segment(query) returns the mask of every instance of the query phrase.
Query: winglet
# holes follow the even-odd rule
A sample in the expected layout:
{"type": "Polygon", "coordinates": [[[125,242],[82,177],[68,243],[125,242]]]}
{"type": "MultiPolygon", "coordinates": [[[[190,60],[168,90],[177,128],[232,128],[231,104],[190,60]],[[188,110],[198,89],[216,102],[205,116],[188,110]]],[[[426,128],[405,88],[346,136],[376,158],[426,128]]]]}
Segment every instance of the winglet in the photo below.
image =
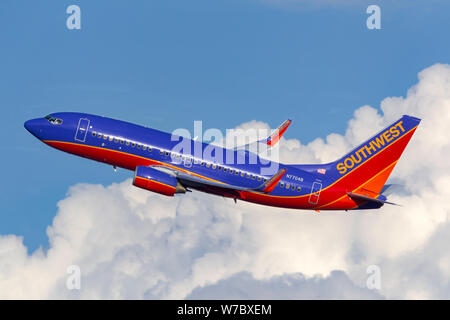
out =
{"type": "Polygon", "coordinates": [[[272,178],[267,181],[255,190],[260,191],[266,193],[270,193],[275,187],[279,181],[284,175],[286,173],[286,169],[282,169],[272,176],[272,178]]]}
{"type": "Polygon", "coordinates": [[[265,142],[267,145],[272,146],[276,145],[284,133],[292,122],[293,121],[289,119],[284,122],[269,136],[265,142]]]}

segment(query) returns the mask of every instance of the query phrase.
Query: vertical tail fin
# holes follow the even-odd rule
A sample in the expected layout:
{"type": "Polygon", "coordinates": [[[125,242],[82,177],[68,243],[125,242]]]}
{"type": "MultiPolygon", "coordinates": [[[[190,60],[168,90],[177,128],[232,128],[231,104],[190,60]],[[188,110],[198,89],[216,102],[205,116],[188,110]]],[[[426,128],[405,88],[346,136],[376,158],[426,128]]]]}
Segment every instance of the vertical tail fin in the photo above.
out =
{"type": "Polygon", "coordinates": [[[378,196],[397,162],[415,131],[421,120],[412,116],[404,115],[404,116],[338,160],[330,164],[330,175],[337,180],[343,180],[346,189],[349,191],[366,195],[374,198],[378,196]]]}

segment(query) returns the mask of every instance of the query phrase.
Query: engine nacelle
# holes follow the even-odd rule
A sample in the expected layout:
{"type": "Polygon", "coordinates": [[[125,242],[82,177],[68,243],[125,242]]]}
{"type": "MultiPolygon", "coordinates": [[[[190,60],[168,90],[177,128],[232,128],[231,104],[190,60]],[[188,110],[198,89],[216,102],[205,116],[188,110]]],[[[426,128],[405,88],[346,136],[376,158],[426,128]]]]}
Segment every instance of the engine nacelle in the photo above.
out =
{"type": "Polygon", "coordinates": [[[156,169],[149,167],[141,166],[137,166],[135,172],[134,180],[133,181],[133,185],[147,190],[168,196],[172,196],[176,193],[186,193],[186,188],[180,184],[178,180],[173,176],[169,174],[156,169]]]}

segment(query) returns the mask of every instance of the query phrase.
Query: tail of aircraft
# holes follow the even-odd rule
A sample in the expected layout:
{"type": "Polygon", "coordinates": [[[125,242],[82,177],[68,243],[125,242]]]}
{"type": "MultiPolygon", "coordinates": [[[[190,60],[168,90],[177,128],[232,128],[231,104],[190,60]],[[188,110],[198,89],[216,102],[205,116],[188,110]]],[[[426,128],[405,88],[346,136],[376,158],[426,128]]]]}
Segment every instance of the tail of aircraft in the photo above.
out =
{"type": "Polygon", "coordinates": [[[343,185],[351,197],[356,198],[360,195],[364,197],[368,197],[385,201],[385,197],[381,195],[382,189],[392,171],[402,154],[405,148],[415,131],[421,120],[412,116],[404,115],[404,116],[383,130],[336,161],[327,165],[330,170],[329,174],[343,185]]]}

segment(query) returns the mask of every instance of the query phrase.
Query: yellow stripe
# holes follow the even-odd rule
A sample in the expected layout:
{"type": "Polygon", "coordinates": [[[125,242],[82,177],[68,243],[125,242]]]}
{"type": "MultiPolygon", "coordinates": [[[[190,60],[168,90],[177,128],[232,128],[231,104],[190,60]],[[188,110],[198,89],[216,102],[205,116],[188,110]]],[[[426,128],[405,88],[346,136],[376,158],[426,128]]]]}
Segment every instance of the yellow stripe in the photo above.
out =
{"type": "MultiPolygon", "coordinates": [[[[368,183],[382,173],[391,167],[395,165],[398,161],[398,159],[391,164],[382,170],[371,178],[366,181],[356,188],[352,190],[355,190],[368,183]]],[[[339,198],[338,199],[331,202],[323,205],[319,207],[315,207],[318,209],[328,206],[346,197],[347,195],[346,193],[345,195],[339,198]]]]}

